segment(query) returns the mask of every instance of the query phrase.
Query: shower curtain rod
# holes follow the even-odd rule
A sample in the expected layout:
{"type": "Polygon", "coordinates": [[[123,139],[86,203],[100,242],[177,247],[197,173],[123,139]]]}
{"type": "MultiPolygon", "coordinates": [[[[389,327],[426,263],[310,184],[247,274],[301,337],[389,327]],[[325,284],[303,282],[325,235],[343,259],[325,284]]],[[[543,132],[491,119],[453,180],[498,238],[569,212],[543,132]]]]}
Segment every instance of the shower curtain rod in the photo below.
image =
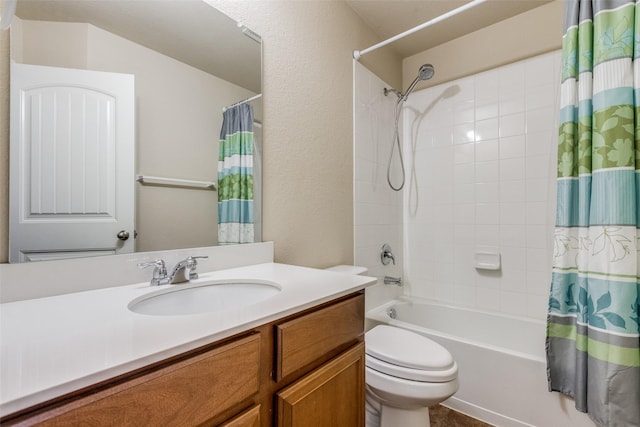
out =
{"type": "Polygon", "coordinates": [[[449,18],[460,13],[483,3],[488,0],[473,0],[473,1],[443,14],[437,17],[415,27],[363,50],[353,50],[353,57],[355,60],[359,60],[361,56],[405,37],[449,18]]]}
{"type": "Polygon", "coordinates": [[[261,96],[262,98],[262,94],[261,93],[256,95],[238,102],[228,106],[222,108],[222,110],[223,112],[233,107],[247,103],[260,98],[261,96]]]}

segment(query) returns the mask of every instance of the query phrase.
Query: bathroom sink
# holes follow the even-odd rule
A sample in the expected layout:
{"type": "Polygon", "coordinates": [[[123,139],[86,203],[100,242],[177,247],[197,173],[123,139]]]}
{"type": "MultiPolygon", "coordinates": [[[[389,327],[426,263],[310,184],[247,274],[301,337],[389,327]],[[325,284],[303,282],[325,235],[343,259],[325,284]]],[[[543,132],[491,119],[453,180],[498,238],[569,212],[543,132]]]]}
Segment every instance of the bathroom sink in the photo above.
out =
{"type": "Polygon", "coordinates": [[[279,293],[281,289],[277,284],[268,282],[248,280],[228,280],[224,281],[206,282],[201,284],[175,285],[169,288],[139,297],[130,302],[128,306],[129,310],[139,314],[163,316],[199,314],[213,312],[218,312],[240,308],[263,301],[279,293]]]}

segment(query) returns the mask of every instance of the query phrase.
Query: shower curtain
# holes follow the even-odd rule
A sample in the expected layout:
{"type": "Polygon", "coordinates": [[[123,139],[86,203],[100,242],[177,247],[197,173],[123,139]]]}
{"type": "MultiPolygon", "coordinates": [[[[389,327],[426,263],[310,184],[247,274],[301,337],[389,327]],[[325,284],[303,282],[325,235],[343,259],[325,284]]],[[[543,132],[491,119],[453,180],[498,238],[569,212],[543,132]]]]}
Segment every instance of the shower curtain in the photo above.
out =
{"type": "Polygon", "coordinates": [[[558,149],[557,207],[552,279],[547,330],[547,364],[549,389],[574,397],[576,409],[587,413],[600,426],[615,427],[640,426],[640,296],[638,243],[640,238],[640,117],[640,67],[640,9],[632,0],[567,0],[565,4],[560,122],[558,149]]]}
{"type": "Polygon", "coordinates": [[[218,241],[220,245],[229,244],[250,243],[254,242],[253,207],[253,147],[254,143],[253,132],[253,107],[249,104],[241,104],[226,110],[223,114],[223,123],[220,137],[218,171],[218,241]]]}

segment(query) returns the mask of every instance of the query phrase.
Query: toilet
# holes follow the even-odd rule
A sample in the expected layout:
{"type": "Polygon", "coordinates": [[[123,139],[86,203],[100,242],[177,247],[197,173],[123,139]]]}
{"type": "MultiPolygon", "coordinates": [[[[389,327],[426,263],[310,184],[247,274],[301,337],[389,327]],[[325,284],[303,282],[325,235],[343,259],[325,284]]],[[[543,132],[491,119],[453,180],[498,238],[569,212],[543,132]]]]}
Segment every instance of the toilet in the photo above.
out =
{"type": "MultiPolygon", "coordinates": [[[[397,327],[386,325],[378,325],[365,333],[366,363],[366,427],[426,427],[430,425],[428,408],[445,400],[455,393],[459,387],[457,365],[451,354],[439,344],[419,334],[397,327]]],[[[343,265],[329,268],[330,270],[354,274],[367,274],[367,268],[343,265]]]]}
{"type": "Polygon", "coordinates": [[[454,394],[458,389],[458,368],[452,356],[444,347],[425,337],[407,330],[387,325],[379,325],[365,333],[366,359],[366,369],[367,427],[426,427],[430,425],[428,407],[440,403],[454,394]]]}

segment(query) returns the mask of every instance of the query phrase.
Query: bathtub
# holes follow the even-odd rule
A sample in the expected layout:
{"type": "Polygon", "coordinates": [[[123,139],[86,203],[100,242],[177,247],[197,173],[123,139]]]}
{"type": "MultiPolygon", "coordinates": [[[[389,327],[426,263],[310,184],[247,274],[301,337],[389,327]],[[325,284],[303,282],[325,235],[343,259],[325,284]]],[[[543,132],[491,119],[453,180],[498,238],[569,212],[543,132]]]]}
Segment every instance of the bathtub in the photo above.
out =
{"type": "Polygon", "coordinates": [[[386,324],[414,331],[439,343],[450,351],[458,364],[460,387],[455,395],[442,404],[446,406],[496,426],[507,427],[535,426],[540,427],[595,427],[594,423],[584,414],[575,410],[573,401],[558,393],[548,393],[546,377],[545,344],[546,326],[544,322],[468,309],[461,309],[419,299],[402,297],[369,311],[366,316],[368,325],[386,324]]]}

